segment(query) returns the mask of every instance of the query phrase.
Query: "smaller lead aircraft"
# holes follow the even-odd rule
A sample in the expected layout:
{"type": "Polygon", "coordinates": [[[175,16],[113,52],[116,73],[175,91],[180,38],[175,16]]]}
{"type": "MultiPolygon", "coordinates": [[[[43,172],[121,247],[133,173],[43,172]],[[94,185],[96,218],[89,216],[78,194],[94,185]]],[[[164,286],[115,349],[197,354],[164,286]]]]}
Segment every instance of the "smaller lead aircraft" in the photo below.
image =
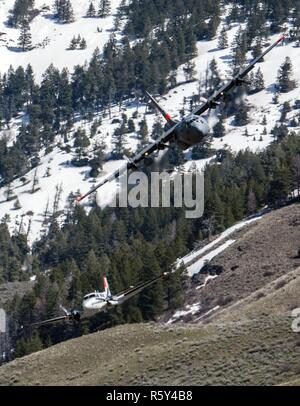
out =
{"type": "Polygon", "coordinates": [[[95,291],[84,296],[82,303],[82,310],[75,310],[69,311],[62,306],[60,306],[65,315],[32,324],[33,327],[36,327],[66,320],[70,320],[79,322],[83,320],[91,317],[98,313],[108,310],[108,309],[123,303],[146,288],[149,287],[158,281],[168,276],[170,272],[166,272],[153,279],[130,288],[115,295],[111,293],[108,282],[106,277],[104,277],[104,291],[102,292],[95,291]]]}

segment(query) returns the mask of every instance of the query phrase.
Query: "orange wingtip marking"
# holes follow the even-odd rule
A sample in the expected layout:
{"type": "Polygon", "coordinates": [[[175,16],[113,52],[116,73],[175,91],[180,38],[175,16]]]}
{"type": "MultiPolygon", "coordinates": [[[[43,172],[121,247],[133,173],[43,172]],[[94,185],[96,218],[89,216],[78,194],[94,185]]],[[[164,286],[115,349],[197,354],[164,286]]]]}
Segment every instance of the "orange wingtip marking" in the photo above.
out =
{"type": "Polygon", "coordinates": [[[166,120],[169,121],[171,120],[171,116],[168,114],[166,114],[165,117],[166,120]]]}
{"type": "Polygon", "coordinates": [[[283,35],[278,39],[277,43],[278,43],[284,40],[285,38],[285,36],[283,35]]]}
{"type": "Polygon", "coordinates": [[[75,201],[76,203],[80,203],[83,198],[82,196],[77,196],[79,197],[76,197],[75,201]]]}

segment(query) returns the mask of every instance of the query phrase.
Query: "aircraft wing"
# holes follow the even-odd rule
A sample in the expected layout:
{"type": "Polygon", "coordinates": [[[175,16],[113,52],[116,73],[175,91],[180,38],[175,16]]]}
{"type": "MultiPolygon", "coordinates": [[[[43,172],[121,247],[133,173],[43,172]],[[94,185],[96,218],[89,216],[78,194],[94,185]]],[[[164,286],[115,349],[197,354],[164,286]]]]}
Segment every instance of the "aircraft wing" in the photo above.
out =
{"type": "Polygon", "coordinates": [[[192,114],[196,115],[200,115],[207,111],[208,109],[216,107],[221,99],[224,98],[225,94],[233,88],[244,83],[246,83],[244,79],[247,74],[252,70],[259,61],[261,61],[264,56],[268,53],[282,41],[286,38],[282,35],[276,42],[269,46],[266,50],[243,69],[227,83],[223,86],[203,103],[196,108],[192,113],[192,114]]]}
{"type": "Polygon", "coordinates": [[[99,188],[105,184],[113,180],[118,178],[126,171],[133,169],[137,169],[137,165],[154,152],[155,152],[165,147],[165,143],[169,142],[173,138],[176,128],[178,124],[174,124],[170,129],[163,133],[161,137],[159,137],[156,141],[152,143],[147,146],[132,158],[127,158],[128,162],[124,166],[117,170],[112,173],[95,186],[89,191],[85,194],[78,197],[76,200],[77,204],[93,193],[99,188]]]}
{"type": "Polygon", "coordinates": [[[112,300],[117,302],[120,304],[124,302],[133,296],[139,293],[146,288],[152,285],[158,281],[168,276],[170,274],[166,272],[155,278],[149,281],[142,283],[138,285],[113,296],[112,300]]]}
{"type": "Polygon", "coordinates": [[[60,316],[55,318],[49,319],[44,321],[31,324],[32,327],[36,327],[44,325],[50,324],[61,321],[66,320],[70,320],[70,317],[66,315],[62,316],[60,316]]]}

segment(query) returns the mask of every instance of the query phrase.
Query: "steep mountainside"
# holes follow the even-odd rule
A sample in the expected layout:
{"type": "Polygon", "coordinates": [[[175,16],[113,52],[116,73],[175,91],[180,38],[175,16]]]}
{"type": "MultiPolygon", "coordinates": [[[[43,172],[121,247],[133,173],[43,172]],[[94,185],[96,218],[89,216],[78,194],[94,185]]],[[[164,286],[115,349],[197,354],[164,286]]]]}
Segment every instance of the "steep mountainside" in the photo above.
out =
{"type": "MultiPolygon", "coordinates": [[[[282,281],[288,269],[290,276],[299,266],[299,206],[295,204],[273,212],[268,212],[289,203],[300,194],[300,52],[300,3],[296,0],[235,1],[215,0],[94,0],[88,1],[62,0],[45,3],[41,0],[0,0],[0,202],[0,303],[12,298],[6,307],[15,328],[8,326],[5,341],[9,343],[2,358],[4,362],[101,328],[125,324],[156,321],[172,326],[181,321],[196,324],[216,319],[232,306],[246,306],[254,293],[272,295],[276,284],[290,284],[290,278],[282,281]],[[161,136],[168,125],[145,96],[146,89],[153,94],[174,119],[179,120],[186,116],[272,43],[277,44],[255,67],[245,82],[236,81],[237,86],[202,117],[211,131],[200,143],[183,152],[178,142],[171,142],[159,166],[171,174],[204,171],[204,212],[201,218],[187,219],[184,207],[108,207],[120,185],[114,180],[77,205],[76,198],[127,162],[138,151],[161,136]],[[125,305],[99,315],[83,325],[61,329],[56,325],[45,326],[31,334],[30,324],[61,315],[61,305],[69,309],[78,309],[85,294],[103,288],[103,275],[107,276],[113,293],[149,280],[176,268],[167,282],[158,281],[154,289],[147,289],[125,305]],[[187,267],[187,277],[181,277],[187,267]]],[[[139,168],[149,175],[151,156],[139,168]]]]}
{"type": "Polygon", "coordinates": [[[295,224],[299,219],[299,203],[267,214],[257,223],[234,235],[236,242],[210,264],[211,268],[221,263],[223,273],[197,292],[198,300],[205,301],[213,294],[220,307],[203,319],[196,315],[188,319],[191,323],[170,323],[127,325],[103,331],[66,342],[17,360],[0,368],[0,384],[16,385],[123,385],[128,384],[163,385],[298,385],[300,377],[299,361],[300,351],[300,334],[292,331],[292,310],[299,307],[300,275],[299,259],[295,258],[294,241],[299,241],[299,228],[295,224]],[[231,280],[231,301],[222,301],[223,292],[227,292],[231,280]],[[258,268],[254,259],[259,257],[263,266],[258,268]],[[280,257],[267,254],[280,249],[280,257]],[[236,268],[232,270],[232,257],[236,268]],[[233,255],[236,250],[243,255],[233,255]],[[270,273],[266,275],[266,264],[270,273]],[[285,242],[282,235],[284,229],[285,242]],[[240,252],[239,247],[245,248],[240,252]]]}
{"type": "MultiPolygon", "coordinates": [[[[186,299],[186,307],[176,313],[171,320],[178,320],[183,319],[187,321],[197,320],[207,313],[218,307],[234,303],[247,297],[254,292],[259,292],[271,283],[278,280],[278,287],[281,283],[279,278],[289,274],[300,266],[300,258],[298,254],[300,237],[300,205],[296,204],[274,211],[263,216],[239,231],[234,232],[222,241],[222,244],[230,239],[231,244],[223,251],[204,266],[202,259],[203,255],[195,258],[192,264],[188,266],[188,270],[193,267],[198,273],[194,273],[186,299]]],[[[296,307],[296,303],[290,302],[296,307]]],[[[211,249],[215,249],[214,245],[211,249]]]]}

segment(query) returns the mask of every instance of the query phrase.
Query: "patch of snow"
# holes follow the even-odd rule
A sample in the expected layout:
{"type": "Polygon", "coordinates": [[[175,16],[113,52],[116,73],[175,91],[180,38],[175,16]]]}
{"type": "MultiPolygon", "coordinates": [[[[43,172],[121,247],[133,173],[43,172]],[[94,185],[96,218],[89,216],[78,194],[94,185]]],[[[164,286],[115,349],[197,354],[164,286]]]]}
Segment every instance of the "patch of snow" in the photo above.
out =
{"type": "MultiPolygon", "coordinates": [[[[18,40],[20,33],[19,29],[8,27],[6,23],[9,10],[13,8],[14,0],[2,0],[0,3],[0,32],[6,33],[2,37],[3,41],[0,42],[0,59],[1,61],[0,72],[5,73],[10,66],[16,67],[21,66],[25,67],[30,63],[32,66],[37,80],[41,81],[44,72],[52,62],[57,69],[67,68],[71,73],[75,65],[82,65],[90,59],[97,46],[101,52],[111,36],[114,25],[114,16],[122,0],[111,0],[111,14],[105,18],[86,18],[85,15],[89,6],[89,2],[85,0],[71,0],[75,16],[75,22],[68,24],[60,24],[54,18],[53,5],[54,1],[49,2],[50,11],[43,11],[30,23],[33,47],[38,44],[45,43],[45,47],[37,47],[27,52],[20,52],[18,48],[18,40]],[[87,48],[83,50],[68,50],[73,35],[85,38],[87,43],[87,48]]],[[[40,9],[45,5],[45,0],[35,0],[35,8],[40,9]]],[[[114,32],[118,41],[122,37],[120,32],[114,32]]]]}
{"type": "Polygon", "coordinates": [[[218,244],[223,240],[228,237],[235,232],[252,223],[255,221],[257,221],[263,217],[259,216],[254,218],[240,222],[234,225],[227,229],[222,233],[214,240],[212,242],[197,250],[193,251],[189,254],[184,257],[178,259],[177,262],[177,267],[178,265],[179,267],[182,262],[186,265],[206,252],[214,247],[214,246],[218,244]]]}
{"type": "Polygon", "coordinates": [[[190,277],[200,272],[204,265],[211,261],[212,259],[221,253],[227,248],[235,242],[237,240],[228,240],[223,244],[202,257],[187,268],[187,272],[190,277]]]}
{"type": "Polygon", "coordinates": [[[195,321],[197,321],[205,317],[213,312],[214,312],[220,308],[219,304],[218,306],[216,306],[205,313],[199,317],[194,320],[195,321]]]}
{"type": "Polygon", "coordinates": [[[196,304],[188,305],[186,306],[185,310],[180,310],[175,312],[173,316],[168,320],[166,324],[170,324],[173,323],[179,319],[189,314],[193,314],[192,315],[198,312],[200,308],[200,303],[194,303],[196,304]]]}
{"type": "Polygon", "coordinates": [[[208,275],[205,279],[204,283],[196,287],[196,290],[198,290],[206,286],[210,279],[211,280],[217,278],[218,275],[208,275]]]}

